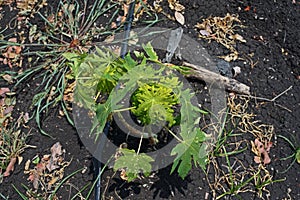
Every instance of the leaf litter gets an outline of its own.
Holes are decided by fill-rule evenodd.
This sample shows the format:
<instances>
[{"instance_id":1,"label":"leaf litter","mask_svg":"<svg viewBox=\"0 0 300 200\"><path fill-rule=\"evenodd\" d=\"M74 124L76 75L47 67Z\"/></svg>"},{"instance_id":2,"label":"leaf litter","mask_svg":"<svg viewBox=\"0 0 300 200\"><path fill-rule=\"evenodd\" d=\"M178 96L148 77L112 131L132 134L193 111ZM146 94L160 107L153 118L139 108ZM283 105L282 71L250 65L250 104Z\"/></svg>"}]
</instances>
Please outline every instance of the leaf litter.
<instances>
[{"instance_id":1,"label":"leaf litter","mask_svg":"<svg viewBox=\"0 0 300 200\"><path fill-rule=\"evenodd\" d=\"M218 155L210 157L212 165L208 165L207 174L214 174L212 178L208 176L207 177L214 198L219 199L223 198L227 193L232 194L230 190L235 187L233 192L236 195L240 193L250 192L256 194L261 198L270 194L270 192L267 187L272 183L282 181L285 179L274 180L266 165L270 163L271 159L269 153L273 144L271 140L274 134L274 129L272 125L263 124L261 121L255 120L256 115L249 112L248 108L250 99L250 97L245 97L234 94L230 94L227 100L228 108L228 121L233 127L235 136L228 143L224 144L222 152L228 160L228 165L220 164L220 159ZM247 153L249 150L255 154L253 160L255 162L245 163L244 160L234 154L231 155L232 152L241 153ZM254 137L254 141L249 141L244 138L244 134L250 134ZM245 147L244 150L239 150L242 149L242 143Z\"/></svg>"},{"instance_id":2,"label":"leaf litter","mask_svg":"<svg viewBox=\"0 0 300 200\"><path fill-rule=\"evenodd\" d=\"M162 7L161 2L162 4L163 0L156 0L153 2L153 6L151 9L158 13L162 13L164 15L169 19L173 21L177 21L179 24L183 25L185 24L185 20L184 15L185 6L184 6L177 0L168 0L168 6L172 11L172 16L171 14L167 14L166 10L168 9Z\"/></svg>"},{"instance_id":3,"label":"leaf litter","mask_svg":"<svg viewBox=\"0 0 300 200\"><path fill-rule=\"evenodd\" d=\"M28 133L21 132L21 127L29 128L26 125L29 117L27 112L24 115L23 111L15 121L11 115L16 101L13 93L7 88L0 88L0 148L0 177L6 177L11 175L15 168L15 164L17 163L20 165L24 158L21 155L26 148L33 147L35 146L26 145L25 143ZM0 179L0 183L3 181Z\"/></svg>"},{"instance_id":4,"label":"leaf litter","mask_svg":"<svg viewBox=\"0 0 300 200\"><path fill-rule=\"evenodd\" d=\"M259 163L257 164L263 163L265 165L270 163L271 161L270 156L268 154L272 146L272 142L265 142L265 144L261 143L257 137L254 142L252 140L251 143L252 149L251 149L253 153L255 153L254 159L255 163Z\"/></svg>"},{"instance_id":5,"label":"leaf litter","mask_svg":"<svg viewBox=\"0 0 300 200\"><path fill-rule=\"evenodd\" d=\"M11 69L13 66L13 64L15 64L20 67L22 66L22 59L20 58L21 56L22 47L18 45L8 45L8 47L0 54L5 58L0 58L0 62L4 63L2 64L8 65ZM10 43L17 43L17 38L12 38L8 39L9 44Z\"/></svg>"},{"instance_id":6,"label":"leaf litter","mask_svg":"<svg viewBox=\"0 0 300 200\"><path fill-rule=\"evenodd\" d=\"M58 142L52 146L50 150L51 154L47 154L42 156L41 159L37 158L36 157L31 160L28 160L25 165L24 173L29 175L28 180L33 183L33 188L36 190L40 189L45 192L52 189L59 181L63 179L64 175L64 169L70 165L71 161L65 161L64 158L65 151L62 147L62 145ZM31 163L35 165L34 166L31 170L30 167Z\"/></svg>"},{"instance_id":7,"label":"leaf litter","mask_svg":"<svg viewBox=\"0 0 300 200\"><path fill-rule=\"evenodd\" d=\"M128 14L131 1L129 0L116 0L118 1L122 8L123 14L121 15L119 14L114 22L112 22L111 27L113 29L115 29L119 27L120 25L125 23ZM139 20L139 19L143 14L146 10L147 2L147 0L143 0L136 2L134 12L134 17L133 21L135 22Z\"/></svg>"},{"instance_id":8,"label":"leaf litter","mask_svg":"<svg viewBox=\"0 0 300 200\"><path fill-rule=\"evenodd\" d=\"M1 123L0 131L2 131L7 127L9 119L10 121L11 119L11 114L16 103L16 98L14 97L14 93L10 92L10 89L6 87L2 87L4 88L0 88L0 125Z\"/></svg>"},{"instance_id":9,"label":"leaf litter","mask_svg":"<svg viewBox=\"0 0 300 200\"><path fill-rule=\"evenodd\" d=\"M199 30L199 34L198 37L203 38L209 41L210 42L213 40L221 44L231 52L229 54L224 56L220 56L220 58L222 58L228 62L237 60L239 56L239 54L235 47L237 42L240 42L245 43L246 41L242 36L236 33L236 28L242 28L244 27L241 22L237 15L227 13L225 17L213 17L211 16L207 18L202 20L202 23L198 23L194 26Z\"/></svg>"}]
</instances>

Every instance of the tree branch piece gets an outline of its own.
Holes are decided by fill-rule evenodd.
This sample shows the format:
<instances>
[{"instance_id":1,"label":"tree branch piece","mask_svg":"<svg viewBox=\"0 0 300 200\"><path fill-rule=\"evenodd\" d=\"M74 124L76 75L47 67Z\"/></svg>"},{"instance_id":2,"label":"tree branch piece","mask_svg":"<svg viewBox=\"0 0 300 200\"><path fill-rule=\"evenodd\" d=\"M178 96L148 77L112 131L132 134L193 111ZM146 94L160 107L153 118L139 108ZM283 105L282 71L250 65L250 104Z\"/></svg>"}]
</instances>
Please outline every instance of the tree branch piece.
<instances>
[{"instance_id":1,"label":"tree branch piece","mask_svg":"<svg viewBox=\"0 0 300 200\"><path fill-rule=\"evenodd\" d=\"M218 82L224 84L225 89L242 94L250 95L250 87L234 79L229 78L221 75L217 73L211 71L202 67L190 63L184 62L183 61L183 66L185 66L191 68L190 74L186 75L188 77L196 78L204 81L210 83Z\"/></svg>"}]
</instances>

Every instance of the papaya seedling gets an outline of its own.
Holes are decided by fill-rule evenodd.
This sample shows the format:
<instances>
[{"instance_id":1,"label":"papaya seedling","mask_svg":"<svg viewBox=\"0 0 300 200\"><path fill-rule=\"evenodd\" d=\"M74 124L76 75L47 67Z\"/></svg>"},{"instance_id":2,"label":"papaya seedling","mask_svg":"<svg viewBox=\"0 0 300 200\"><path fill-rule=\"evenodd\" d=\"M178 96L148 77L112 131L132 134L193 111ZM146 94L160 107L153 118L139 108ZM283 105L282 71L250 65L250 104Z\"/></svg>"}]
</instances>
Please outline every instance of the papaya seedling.
<instances>
[{"instance_id":1,"label":"papaya seedling","mask_svg":"<svg viewBox=\"0 0 300 200\"><path fill-rule=\"evenodd\" d=\"M95 52L87 55L79 65L78 70L73 70L74 76L77 83L74 95L75 102L94 112L92 119L93 127L91 133L96 141L102 133L107 122L113 119L111 116L122 116L122 112L129 111L140 121L142 125L156 124L162 122L166 122L169 124L164 126L168 133L176 139L178 143L173 149L170 156L174 156L173 166L171 172L177 171L182 178L185 178L192 167L192 163L204 169L207 161L207 148L205 142L207 138L206 134L198 127L200 116L203 111L193 104L194 93L188 88L183 88L183 82L175 75L182 71L180 66L166 65L160 62L156 53L150 43L142 46L144 51L136 51L133 53L128 53L122 60L110 50L103 48L97 48ZM114 169L116 170L120 168L125 169L129 181L134 180L141 171L144 175L149 175L151 171L151 164L153 158L147 154L131 149L122 149L121 156L116 159ZM177 134L170 130L175 124L176 120L175 109L179 110L179 122L180 130ZM151 133L146 133L142 131L136 131L141 139L149 137ZM125 99L130 99L131 104L125 105L124 103ZM122 120L126 123L126 117ZM140 164L132 166L136 162Z\"/></svg>"}]
</instances>

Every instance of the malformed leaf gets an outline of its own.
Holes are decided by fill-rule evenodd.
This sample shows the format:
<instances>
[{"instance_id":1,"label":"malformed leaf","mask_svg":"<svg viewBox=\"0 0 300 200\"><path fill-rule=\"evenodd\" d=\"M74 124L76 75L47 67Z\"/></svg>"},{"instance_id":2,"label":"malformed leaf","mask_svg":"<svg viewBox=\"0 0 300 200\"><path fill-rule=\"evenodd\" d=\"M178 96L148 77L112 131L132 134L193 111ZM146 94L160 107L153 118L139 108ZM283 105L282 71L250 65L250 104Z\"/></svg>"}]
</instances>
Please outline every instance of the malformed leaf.
<instances>
[{"instance_id":1,"label":"malformed leaf","mask_svg":"<svg viewBox=\"0 0 300 200\"><path fill-rule=\"evenodd\" d=\"M139 173L143 173L146 176L150 175L151 170L152 168L150 163L154 161L151 157L143 153L137 154L134 150L124 149L120 149L120 151L123 155L116 159L114 166L114 170L116 171L120 169L124 169L126 170L126 174L128 178L128 183L136 178L137 178Z\"/></svg>"}]
</instances>

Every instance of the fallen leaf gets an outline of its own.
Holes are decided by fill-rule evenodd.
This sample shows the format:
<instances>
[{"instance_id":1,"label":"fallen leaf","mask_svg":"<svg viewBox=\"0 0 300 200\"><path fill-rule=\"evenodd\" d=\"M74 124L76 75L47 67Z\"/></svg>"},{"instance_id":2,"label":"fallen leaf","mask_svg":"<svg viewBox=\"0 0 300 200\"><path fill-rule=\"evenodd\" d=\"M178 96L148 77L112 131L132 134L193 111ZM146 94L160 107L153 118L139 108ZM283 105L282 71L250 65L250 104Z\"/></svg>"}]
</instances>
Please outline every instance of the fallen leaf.
<instances>
[{"instance_id":1,"label":"fallen leaf","mask_svg":"<svg viewBox=\"0 0 300 200\"><path fill-rule=\"evenodd\" d=\"M231 53L225 56L220 56L221 59L222 57L225 61L229 62L234 61L238 58L238 52L234 52L232 53Z\"/></svg>"},{"instance_id":2,"label":"fallen leaf","mask_svg":"<svg viewBox=\"0 0 300 200\"><path fill-rule=\"evenodd\" d=\"M48 183L48 190L50 190L53 184L54 184L58 181L58 177L52 177L52 178Z\"/></svg>"},{"instance_id":3,"label":"fallen leaf","mask_svg":"<svg viewBox=\"0 0 300 200\"><path fill-rule=\"evenodd\" d=\"M15 53L18 54L20 54L22 50L22 47L18 46L13 46L14 50L15 48Z\"/></svg>"},{"instance_id":4,"label":"fallen leaf","mask_svg":"<svg viewBox=\"0 0 300 200\"><path fill-rule=\"evenodd\" d=\"M56 143L52 146L50 150L51 150L51 156L49 161L47 165L46 166L47 168L50 172L55 169L59 168L59 166L57 165L59 158L62 154L62 147L60 143L58 142Z\"/></svg>"},{"instance_id":5,"label":"fallen leaf","mask_svg":"<svg viewBox=\"0 0 300 200\"><path fill-rule=\"evenodd\" d=\"M28 179L27 180L31 181L33 184L33 188L37 190L38 188L41 176L44 176L44 172L46 167L45 168L45 163L42 162L37 164L36 165L33 170L30 170ZM26 162L26 165L28 165L26 168L28 167L29 169L30 160Z\"/></svg>"},{"instance_id":6,"label":"fallen leaf","mask_svg":"<svg viewBox=\"0 0 300 200\"><path fill-rule=\"evenodd\" d=\"M29 168L31 161L28 159L25 164L24 170L27 171L29 170Z\"/></svg>"},{"instance_id":7,"label":"fallen leaf","mask_svg":"<svg viewBox=\"0 0 300 200\"><path fill-rule=\"evenodd\" d=\"M179 12L180 12L184 11L185 7L182 5L178 3L175 3L175 10Z\"/></svg>"},{"instance_id":8,"label":"fallen leaf","mask_svg":"<svg viewBox=\"0 0 300 200\"><path fill-rule=\"evenodd\" d=\"M80 42L79 41L78 39L75 39L71 41L69 46L70 48L74 48L78 46Z\"/></svg>"},{"instance_id":9,"label":"fallen leaf","mask_svg":"<svg viewBox=\"0 0 300 200\"><path fill-rule=\"evenodd\" d=\"M204 36L209 36L210 34L208 31L204 30L200 30L200 34Z\"/></svg>"},{"instance_id":10,"label":"fallen leaf","mask_svg":"<svg viewBox=\"0 0 300 200\"><path fill-rule=\"evenodd\" d=\"M185 22L185 18L184 17L180 12L176 11L175 11L174 15L177 22L178 22L182 25L184 25Z\"/></svg>"},{"instance_id":11,"label":"fallen leaf","mask_svg":"<svg viewBox=\"0 0 300 200\"><path fill-rule=\"evenodd\" d=\"M126 174L126 170L125 169L121 169L120 176L121 179L127 181L128 179L128 178Z\"/></svg>"},{"instance_id":12,"label":"fallen leaf","mask_svg":"<svg viewBox=\"0 0 300 200\"><path fill-rule=\"evenodd\" d=\"M29 114L30 113L26 112L23 117L24 123L26 124L29 120L30 119Z\"/></svg>"},{"instance_id":13,"label":"fallen leaf","mask_svg":"<svg viewBox=\"0 0 300 200\"><path fill-rule=\"evenodd\" d=\"M256 138L254 142L255 146L260 153L262 153L264 150L265 152L264 147L263 142L262 144L259 140L259 139Z\"/></svg>"},{"instance_id":14,"label":"fallen leaf","mask_svg":"<svg viewBox=\"0 0 300 200\"><path fill-rule=\"evenodd\" d=\"M175 10L180 12L184 10L186 8L184 6L180 4L177 0L168 0L169 6L169 7L171 10Z\"/></svg>"},{"instance_id":15,"label":"fallen leaf","mask_svg":"<svg viewBox=\"0 0 300 200\"><path fill-rule=\"evenodd\" d=\"M110 43L114 41L114 35L110 35L106 37L104 41L106 43Z\"/></svg>"},{"instance_id":16,"label":"fallen leaf","mask_svg":"<svg viewBox=\"0 0 300 200\"><path fill-rule=\"evenodd\" d=\"M10 89L8 88L0 88L0 96L3 96L5 93L10 92Z\"/></svg>"},{"instance_id":17,"label":"fallen leaf","mask_svg":"<svg viewBox=\"0 0 300 200\"><path fill-rule=\"evenodd\" d=\"M23 157L22 156L18 156L18 164L19 166L22 162L23 161Z\"/></svg>"},{"instance_id":18,"label":"fallen leaf","mask_svg":"<svg viewBox=\"0 0 300 200\"><path fill-rule=\"evenodd\" d=\"M38 163L35 168L39 174L42 174L45 169L45 163L41 163L43 162L39 163Z\"/></svg>"},{"instance_id":19,"label":"fallen leaf","mask_svg":"<svg viewBox=\"0 0 300 200\"><path fill-rule=\"evenodd\" d=\"M123 5L124 16L127 16L129 9L129 5L125 3Z\"/></svg>"},{"instance_id":20,"label":"fallen leaf","mask_svg":"<svg viewBox=\"0 0 300 200\"><path fill-rule=\"evenodd\" d=\"M8 39L9 42L13 42L16 43L17 42L17 38L12 38Z\"/></svg>"},{"instance_id":21,"label":"fallen leaf","mask_svg":"<svg viewBox=\"0 0 300 200\"><path fill-rule=\"evenodd\" d=\"M32 182L34 182L35 179L34 172L33 170L31 173L30 171L30 174L28 178L26 179Z\"/></svg>"},{"instance_id":22,"label":"fallen leaf","mask_svg":"<svg viewBox=\"0 0 300 200\"><path fill-rule=\"evenodd\" d=\"M234 77L241 73L241 68L238 66L236 66L232 68L233 72L233 77Z\"/></svg>"},{"instance_id":23,"label":"fallen leaf","mask_svg":"<svg viewBox=\"0 0 300 200\"><path fill-rule=\"evenodd\" d=\"M14 166L17 160L17 158L11 158L11 159L7 167L5 172L3 174L4 178L5 177L9 176L14 169Z\"/></svg>"},{"instance_id":24,"label":"fallen leaf","mask_svg":"<svg viewBox=\"0 0 300 200\"><path fill-rule=\"evenodd\" d=\"M36 172L38 171L33 170L30 174L27 180L31 181L33 183L33 187L36 191L38 189L39 183L39 179L40 177L38 173Z\"/></svg>"},{"instance_id":25,"label":"fallen leaf","mask_svg":"<svg viewBox=\"0 0 300 200\"><path fill-rule=\"evenodd\" d=\"M15 106L9 106L4 110L3 114L6 115L12 112L14 107Z\"/></svg>"},{"instance_id":26,"label":"fallen leaf","mask_svg":"<svg viewBox=\"0 0 300 200\"><path fill-rule=\"evenodd\" d=\"M111 29L116 29L117 27L117 23L113 22L111 24Z\"/></svg>"},{"instance_id":27,"label":"fallen leaf","mask_svg":"<svg viewBox=\"0 0 300 200\"><path fill-rule=\"evenodd\" d=\"M13 81L11 80L13 80L11 75L5 74L7 75L3 75L2 78L9 83L13 83Z\"/></svg>"},{"instance_id":28,"label":"fallen leaf","mask_svg":"<svg viewBox=\"0 0 300 200\"><path fill-rule=\"evenodd\" d=\"M265 165L270 163L271 161L270 156L269 158L268 152L264 151L263 154L263 164L265 164Z\"/></svg>"},{"instance_id":29,"label":"fallen leaf","mask_svg":"<svg viewBox=\"0 0 300 200\"><path fill-rule=\"evenodd\" d=\"M273 143L271 142L266 142L265 146L265 150L268 152L270 151L270 149L273 145Z\"/></svg>"},{"instance_id":30,"label":"fallen leaf","mask_svg":"<svg viewBox=\"0 0 300 200\"><path fill-rule=\"evenodd\" d=\"M254 158L254 160L257 164L259 159L259 163L262 162L264 163L262 164L269 164L271 161L270 157L269 157L267 149L269 150L272 144L271 142L268 142L265 146L262 142L261 143L257 137L254 142L254 144L251 140L252 147L252 151L257 155Z\"/></svg>"},{"instance_id":31,"label":"fallen leaf","mask_svg":"<svg viewBox=\"0 0 300 200\"><path fill-rule=\"evenodd\" d=\"M254 159L255 163L260 164L261 162L261 158L258 156L254 156Z\"/></svg>"},{"instance_id":32,"label":"fallen leaf","mask_svg":"<svg viewBox=\"0 0 300 200\"><path fill-rule=\"evenodd\" d=\"M234 34L236 35L230 35L229 38L235 40L237 40L241 42L246 43L246 40L240 35L238 34Z\"/></svg>"},{"instance_id":33,"label":"fallen leaf","mask_svg":"<svg viewBox=\"0 0 300 200\"><path fill-rule=\"evenodd\" d=\"M250 11L251 7L250 6L246 6L244 9L244 11Z\"/></svg>"}]
</instances>

